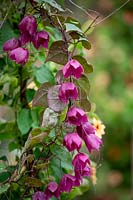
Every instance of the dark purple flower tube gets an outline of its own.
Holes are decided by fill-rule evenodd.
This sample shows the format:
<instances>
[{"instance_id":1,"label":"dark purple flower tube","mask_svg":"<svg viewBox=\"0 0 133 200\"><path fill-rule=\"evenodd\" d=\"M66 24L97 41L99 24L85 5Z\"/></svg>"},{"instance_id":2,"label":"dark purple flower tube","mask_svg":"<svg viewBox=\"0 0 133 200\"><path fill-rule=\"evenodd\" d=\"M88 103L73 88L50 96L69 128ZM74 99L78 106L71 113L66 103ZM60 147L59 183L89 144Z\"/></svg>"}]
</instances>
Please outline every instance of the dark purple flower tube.
<instances>
[{"instance_id":1,"label":"dark purple flower tube","mask_svg":"<svg viewBox=\"0 0 133 200\"><path fill-rule=\"evenodd\" d=\"M85 143L87 147L89 152L90 152L91 154L92 150L97 150L98 152L102 143L101 139L97 136L95 134L91 134L89 135L85 135L87 136L83 137Z\"/></svg>"},{"instance_id":2,"label":"dark purple flower tube","mask_svg":"<svg viewBox=\"0 0 133 200\"><path fill-rule=\"evenodd\" d=\"M49 34L45 31L38 31L40 32L36 32L33 37L32 42L35 48L38 49L39 49L40 45L41 46L45 48L48 48L49 36Z\"/></svg>"},{"instance_id":3,"label":"dark purple flower tube","mask_svg":"<svg viewBox=\"0 0 133 200\"><path fill-rule=\"evenodd\" d=\"M74 83L70 82L65 82L67 83L63 83L59 89L59 98L63 103L67 103L69 99L77 100L78 96L78 91Z\"/></svg>"},{"instance_id":4,"label":"dark purple flower tube","mask_svg":"<svg viewBox=\"0 0 133 200\"><path fill-rule=\"evenodd\" d=\"M87 122L88 121L87 116L83 110L79 108L75 107L71 107L73 108L70 108L67 114L67 119L70 124L75 124L73 125L79 126L83 123Z\"/></svg>"},{"instance_id":5,"label":"dark purple flower tube","mask_svg":"<svg viewBox=\"0 0 133 200\"><path fill-rule=\"evenodd\" d=\"M84 70L81 64L76 60L73 59L69 61L63 68L63 74L65 78L67 78L71 76L73 76L77 79L80 78L84 71Z\"/></svg>"},{"instance_id":6,"label":"dark purple flower tube","mask_svg":"<svg viewBox=\"0 0 133 200\"><path fill-rule=\"evenodd\" d=\"M32 36L36 31L37 27L37 23L35 18L33 16L29 15L29 16L24 17L19 24L19 29L21 33L25 33L26 35L26 33Z\"/></svg>"},{"instance_id":7,"label":"dark purple flower tube","mask_svg":"<svg viewBox=\"0 0 133 200\"><path fill-rule=\"evenodd\" d=\"M56 196L54 197L59 198L60 197L60 193L58 185L56 182L53 181L49 183L45 191L45 193L47 200L49 200L52 196Z\"/></svg>"},{"instance_id":8,"label":"dark purple flower tube","mask_svg":"<svg viewBox=\"0 0 133 200\"><path fill-rule=\"evenodd\" d=\"M20 45L20 43L18 39L14 38L13 38L9 40L4 43L3 48L4 51L10 51L15 49L19 47Z\"/></svg>"},{"instance_id":9,"label":"dark purple flower tube","mask_svg":"<svg viewBox=\"0 0 133 200\"><path fill-rule=\"evenodd\" d=\"M41 191L37 191L37 193L36 191L32 198L32 200L47 200L45 193Z\"/></svg>"},{"instance_id":10,"label":"dark purple flower tube","mask_svg":"<svg viewBox=\"0 0 133 200\"><path fill-rule=\"evenodd\" d=\"M29 55L28 50L20 47L17 48L11 51L9 55L11 60L15 60L17 64L22 64L23 65L27 62Z\"/></svg>"},{"instance_id":11,"label":"dark purple flower tube","mask_svg":"<svg viewBox=\"0 0 133 200\"><path fill-rule=\"evenodd\" d=\"M60 182L59 187L60 192L67 192L67 193L71 191L72 187L79 186L80 185L80 181L76 179L76 177L69 174L64 174Z\"/></svg>"},{"instance_id":12,"label":"dark purple flower tube","mask_svg":"<svg viewBox=\"0 0 133 200\"><path fill-rule=\"evenodd\" d=\"M68 151L72 152L70 151L78 150L79 151L81 147L82 143L82 141L80 137L79 137L77 133L67 133L64 138L63 144L68 150Z\"/></svg>"}]
</instances>

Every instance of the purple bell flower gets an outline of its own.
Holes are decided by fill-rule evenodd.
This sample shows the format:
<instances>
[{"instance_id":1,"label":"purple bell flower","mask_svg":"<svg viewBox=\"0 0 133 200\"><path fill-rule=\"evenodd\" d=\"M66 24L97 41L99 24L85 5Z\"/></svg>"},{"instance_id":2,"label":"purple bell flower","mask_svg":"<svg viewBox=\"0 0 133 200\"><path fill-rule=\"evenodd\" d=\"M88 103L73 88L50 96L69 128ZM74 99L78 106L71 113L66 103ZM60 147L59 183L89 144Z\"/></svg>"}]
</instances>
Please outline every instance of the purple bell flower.
<instances>
[{"instance_id":1,"label":"purple bell flower","mask_svg":"<svg viewBox=\"0 0 133 200\"><path fill-rule=\"evenodd\" d=\"M83 123L87 122L88 121L87 116L83 110L79 108L75 107L71 107L73 108L70 108L67 114L67 119L70 124L75 124L73 125L79 126Z\"/></svg>"},{"instance_id":2,"label":"purple bell flower","mask_svg":"<svg viewBox=\"0 0 133 200\"><path fill-rule=\"evenodd\" d=\"M37 191L37 193L36 191L32 198L32 200L47 200L45 193L41 191Z\"/></svg>"},{"instance_id":3,"label":"purple bell flower","mask_svg":"<svg viewBox=\"0 0 133 200\"><path fill-rule=\"evenodd\" d=\"M84 71L84 70L81 64L76 60L73 59L69 61L63 68L63 74L65 78L67 78L71 76L73 76L77 79L79 79Z\"/></svg>"},{"instance_id":4,"label":"purple bell flower","mask_svg":"<svg viewBox=\"0 0 133 200\"><path fill-rule=\"evenodd\" d=\"M45 48L48 48L49 36L49 34L47 32L43 31L38 31L40 32L36 32L33 37L32 41L35 48L38 49L39 49L40 45L41 46Z\"/></svg>"},{"instance_id":5,"label":"purple bell flower","mask_svg":"<svg viewBox=\"0 0 133 200\"><path fill-rule=\"evenodd\" d=\"M15 49L19 47L20 45L20 43L18 39L14 38L13 38L9 40L4 43L3 48L4 51L10 51Z\"/></svg>"},{"instance_id":6,"label":"purple bell flower","mask_svg":"<svg viewBox=\"0 0 133 200\"><path fill-rule=\"evenodd\" d=\"M84 173L84 169L86 168L87 164L90 165L90 160L88 156L84 153L78 153L74 158L72 161L73 167L74 165L75 177L80 180L82 177Z\"/></svg>"},{"instance_id":7,"label":"purple bell flower","mask_svg":"<svg viewBox=\"0 0 133 200\"><path fill-rule=\"evenodd\" d=\"M72 187L79 186L80 185L80 181L76 179L76 177L69 174L64 174L60 182L59 187L60 192L67 192L67 193L71 191Z\"/></svg>"},{"instance_id":8,"label":"purple bell flower","mask_svg":"<svg viewBox=\"0 0 133 200\"><path fill-rule=\"evenodd\" d=\"M27 62L29 55L28 50L20 47L17 48L11 51L9 55L11 60L15 60L17 64L22 64L23 65Z\"/></svg>"},{"instance_id":9,"label":"purple bell flower","mask_svg":"<svg viewBox=\"0 0 133 200\"><path fill-rule=\"evenodd\" d=\"M83 138L89 152L90 152L91 154L92 150L97 150L98 152L101 144L102 144L102 140L97 136L94 134L89 134L91 135L87 135L84 137Z\"/></svg>"},{"instance_id":10,"label":"purple bell flower","mask_svg":"<svg viewBox=\"0 0 133 200\"><path fill-rule=\"evenodd\" d=\"M64 138L63 145L69 150L67 151L71 151L69 152L73 151L77 149L79 151L81 147L82 143L82 141L80 137L79 137L77 133L67 133Z\"/></svg>"},{"instance_id":11,"label":"purple bell flower","mask_svg":"<svg viewBox=\"0 0 133 200\"><path fill-rule=\"evenodd\" d=\"M89 121L86 122L79 126L77 126L77 132L81 138L84 138L86 135L95 134L95 129Z\"/></svg>"},{"instance_id":12,"label":"purple bell flower","mask_svg":"<svg viewBox=\"0 0 133 200\"><path fill-rule=\"evenodd\" d=\"M60 88L59 91L59 98L63 103L67 103L69 99L77 100L78 96L78 91L75 85L73 84L75 83L69 82L65 82L67 83L63 83Z\"/></svg>"},{"instance_id":13,"label":"purple bell flower","mask_svg":"<svg viewBox=\"0 0 133 200\"><path fill-rule=\"evenodd\" d=\"M57 197L58 199L60 195L60 193L59 188L57 183L53 181L49 183L45 191L45 196L46 194L47 200L48 200L53 196Z\"/></svg>"},{"instance_id":14,"label":"purple bell flower","mask_svg":"<svg viewBox=\"0 0 133 200\"><path fill-rule=\"evenodd\" d=\"M36 20L33 16L29 15L29 16L24 17L19 24L19 29L21 33L28 34L31 36L35 33L37 28L37 24Z\"/></svg>"}]
</instances>

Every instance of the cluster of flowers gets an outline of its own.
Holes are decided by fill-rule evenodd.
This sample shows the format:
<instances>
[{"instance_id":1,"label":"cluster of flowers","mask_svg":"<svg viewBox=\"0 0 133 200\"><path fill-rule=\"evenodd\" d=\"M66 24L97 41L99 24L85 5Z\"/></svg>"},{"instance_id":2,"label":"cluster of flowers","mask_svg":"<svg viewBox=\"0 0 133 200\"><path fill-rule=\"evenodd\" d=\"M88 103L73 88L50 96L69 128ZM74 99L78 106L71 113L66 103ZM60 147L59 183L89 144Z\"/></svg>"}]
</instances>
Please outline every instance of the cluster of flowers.
<instances>
[{"instance_id":1,"label":"cluster of flowers","mask_svg":"<svg viewBox=\"0 0 133 200\"><path fill-rule=\"evenodd\" d=\"M78 107L70 106L70 107L67 113L67 117L66 122L69 124L74 126L76 131L75 132L67 133L64 138L63 144L67 149L70 152L77 150L78 153L75 156L72 161L72 163L74 170L75 175L68 174L64 174L59 184L53 181L49 183L45 191L46 192L37 191L33 196L33 200L49 200L53 195L57 198L59 198L61 193L64 192L70 192L73 187L78 186L81 184L83 177L90 177L91 175L91 162L87 154L80 152L80 149L82 145L82 139L85 143L87 148L90 153L94 150L99 150L100 146L102 143L101 139L95 134L96 130L93 125L89 122L88 118L84 111L80 108ZM75 84L71 81L69 82L63 82L60 87L59 90L59 97L60 101L67 105L68 105L69 101L77 100L78 98L78 90ZM77 60L72 59L63 67L62 71L64 78L70 78L70 80L73 80L69 77L75 77L73 78L79 79L83 73L84 71L83 67L82 66Z\"/></svg>"},{"instance_id":2,"label":"cluster of flowers","mask_svg":"<svg viewBox=\"0 0 133 200\"><path fill-rule=\"evenodd\" d=\"M3 46L3 50L9 52L9 56L11 60L15 60L17 64L19 64L24 65L27 61L29 57L29 53L27 49L22 47L29 42L32 42L35 48L37 49L41 46L45 48L48 48L49 36L47 32L42 30L43 31L37 31L37 24L36 19L32 16L29 15L29 16L24 17L20 23L19 23L20 37L18 38L13 38L5 42Z\"/></svg>"}]
</instances>

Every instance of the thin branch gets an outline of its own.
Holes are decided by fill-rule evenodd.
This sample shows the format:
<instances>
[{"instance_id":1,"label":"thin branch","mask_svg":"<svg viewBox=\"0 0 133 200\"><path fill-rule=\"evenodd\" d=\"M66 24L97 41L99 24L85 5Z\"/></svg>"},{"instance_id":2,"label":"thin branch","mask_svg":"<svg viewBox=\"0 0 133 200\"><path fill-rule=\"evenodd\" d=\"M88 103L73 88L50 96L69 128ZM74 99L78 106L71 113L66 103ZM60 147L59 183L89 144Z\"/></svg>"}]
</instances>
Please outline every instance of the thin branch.
<instances>
[{"instance_id":1,"label":"thin branch","mask_svg":"<svg viewBox=\"0 0 133 200\"><path fill-rule=\"evenodd\" d=\"M94 17L89 14L85 9L76 4L71 0L69 0L70 3L81 10L86 14L88 15L86 16L88 16L92 19L94 19ZM91 11L92 11L92 10L91 9Z\"/></svg>"},{"instance_id":2,"label":"thin branch","mask_svg":"<svg viewBox=\"0 0 133 200\"><path fill-rule=\"evenodd\" d=\"M126 2L121 5L121 6L117 8L108 15L98 22L94 24L96 25L93 26L95 26L102 23L113 15L126 5L128 3L129 3L130 0L127 0Z\"/></svg>"},{"instance_id":3,"label":"thin branch","mask_svg":"<svg viewBox=\"0 0 133 200\"><path fill-rule=\"evenodd\" d=\"M0 30L1 29L5 22L10 10L12 6L12 3L10 3L9 7L3 20L0 26Z\"/></svg>"}]
</instances>

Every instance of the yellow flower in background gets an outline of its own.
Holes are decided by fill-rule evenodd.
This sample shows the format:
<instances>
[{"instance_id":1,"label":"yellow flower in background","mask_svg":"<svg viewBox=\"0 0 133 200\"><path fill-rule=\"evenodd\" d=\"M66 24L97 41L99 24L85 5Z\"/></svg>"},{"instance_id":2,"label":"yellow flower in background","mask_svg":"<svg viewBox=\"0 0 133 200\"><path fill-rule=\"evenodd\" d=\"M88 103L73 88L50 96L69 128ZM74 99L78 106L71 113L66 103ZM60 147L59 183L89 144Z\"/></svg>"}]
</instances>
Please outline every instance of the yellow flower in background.
<instances>
[{"instance_id":1,"label":"yellow flower in background","mask_svg":"<svg viewBox=\"0 0 133 200\"><path fill-rule=\"evenodd\" d=\"M105 125L100 121L102 120L98 120L95 118L93 118L93 125L95 128L96 129L95 134L97 136L100 138L102 138L102 135L106 134L105 133L104 128L105 130Z\"/></svg>"}]
</instances>

